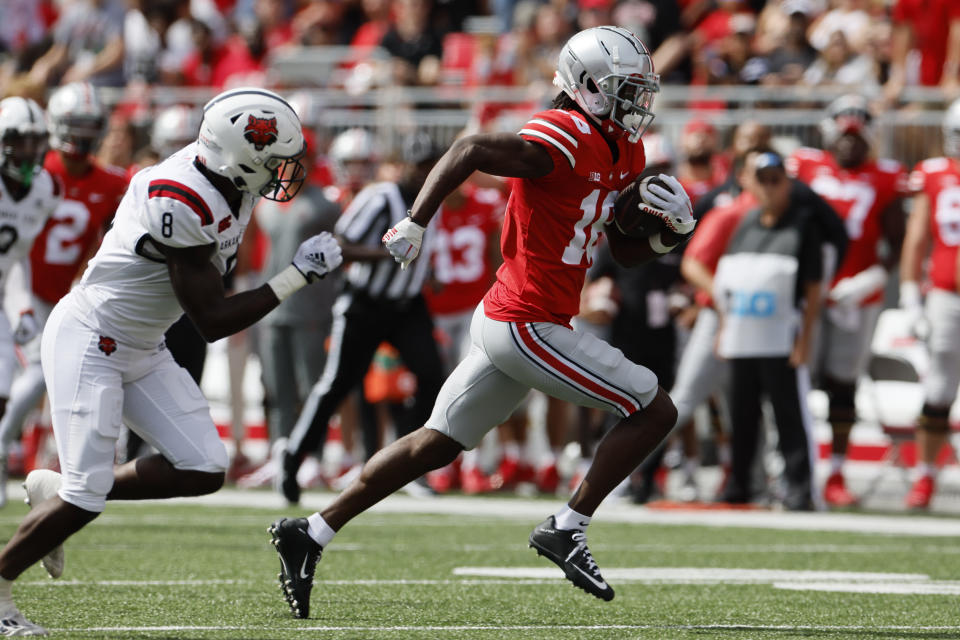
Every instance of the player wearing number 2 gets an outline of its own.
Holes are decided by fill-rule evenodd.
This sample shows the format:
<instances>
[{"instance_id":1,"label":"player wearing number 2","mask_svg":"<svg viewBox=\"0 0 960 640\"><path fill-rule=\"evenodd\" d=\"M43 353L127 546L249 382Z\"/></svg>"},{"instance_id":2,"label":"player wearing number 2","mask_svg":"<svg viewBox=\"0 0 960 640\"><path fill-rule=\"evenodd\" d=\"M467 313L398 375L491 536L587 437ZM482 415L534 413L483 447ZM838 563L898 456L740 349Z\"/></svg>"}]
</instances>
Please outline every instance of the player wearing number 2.
<instances>
[{"instance_id":1,"label":"player wearing number 2","mask_svg":"<svg viewBox=\"0 0 960 640\"><path fill-rule=\"evenodd\" d=\"M340 264L340 247L329 233L314 236L301 244L290 266L259 288L226 296L222 277L231 267L258 196L286 202L295 196L303 182L305 144L297 114L281 97L264 89L242 88L221 93L206 104L198 140L157 165L136 173L116 213L114 223L78 285L55 305L43 334L41 353L62 473L44 470L30 472L24 484L32 509L0 554L0 635L45 635L45 629L25 619L12 600L12 582L39 559L53 578L63 572L63 541L102 513L107 499L143 499L206 494L217 490L223 483L228 455L211 419L208 404L191 376L176 364L163 342L164 332L185 312L209 342L252 325L294 292ZM160 452L114 467L114 449L124 423Z\"/></svg>"},{"instance_id":2,"label":"player wearing number 2","mask_svg":"<svg viewBox=\"0 0 960 640\"><path fill-rule=\"evenodd\" d=\"M501 238L503 264L472 320L472 350L445 382L426 425L377 453L365 466L360 475L328 508L307 518L283 519L269 527L282 562L282 586L294 615L307 617L315 565L323 548L348 521L417 476L451 462L462 450L473 448L490 428L506 419L531 387L579 405L606 409L622 418L598 446L594 463L569 503L534 529L529 544L562 568L573 584L606 601L614 596L587 547L585 530L600 503L664 438L676 420L676 408L651 371L626 359L620 351L593 336L572 331L569 319L579 311L579 295L600 234L608 233L612 254L621 263L635 264L668 251L695 227L689 199L673 177L650 199L669 228L650 239L630 239L609 226L616 195L644 169L643 145L638 140L653 117L652 100L660 85L646 47L629 31L616 27L594 27L574 35L561 50L555 82L561 90L552 109L535 114L518 134L484 134L458 139L432 170L409 215L382 238L389 252L404 266L416 258L425 227L443 199L476 170L514 178Z\"/></svg>"},{"instance_id":3,"label":"player wearing number 2","mask_svg":"<svg viewBox=\"0 0 960 640\"><path fill-rule=\"evenodd\" d=\"M881 308L884 286L888 279L888 269L897 262L904 232L903 196L907 188L906 172L897 161L872 158L872 117L865 97L850 94L839 98L830 104L820 126L825 150L800 148L787 160L787 167L792 176L806 183L831 205L844 222L849 241L845 255L832 280L822 318L815 365L820 377L819 385L829 396L829 420L833 431L831 469L824 488L824 502L836 506L850 506L857 500L846 488L842 468L846 456L850 432L856 419L854 400L856 381L865 368L874 327ZM882 263L878 254L878 243L884 239L890 250Z\"/></svg>"},{"instance_id":4,"label":"player wearing number 2","mask_svg":"<svg viewBox=\"0 0 960 640\"><path fill-rule=\"evenodd\" d=\"M69 290L80 269L102 238L126 189L127 181L122 170L100 165L91 155L106 125L106 113L92 85L85 83L72 83L54 91L48 103L48 124L51 150L46 156L43 167L62 182L64 192L63 199L36 239L30 252L32 303L22 314L31 316L39 333L53 307ZM18 437L27 414L37 403L45 390L40 361L40 333L21 348L27 365L13 383L7 410L0 422L0 464L5 472L7 446ZM0 503L6 500L6 478L0 476Z\"/></svg>"},{"instance_id":5,"label":"player wearing number 2","mask_svg":"<svg viewBox=\"0 0 960 640\"><path fill-rule=\"evenodd\" d=\"M915 192L904 241L900 269L900 306L908 311L914 332L921 338L926 338L930 359L924 382L925 401L917 423L916 436L917 461L915 482L906 498L907 507L927 509L933 496L937 456L948 438L950 409L956 397L960 376L960 351L957 347L957 339L960 334L960 280L958 276L960 237L960 99L951 104L945 114L943 124L943 141L944 157L928 159L920 163L910 175L910 190ZM924 306L921 300L920 287L927 251L930 250L930 288Z\"/></svg>"}]
</instances>

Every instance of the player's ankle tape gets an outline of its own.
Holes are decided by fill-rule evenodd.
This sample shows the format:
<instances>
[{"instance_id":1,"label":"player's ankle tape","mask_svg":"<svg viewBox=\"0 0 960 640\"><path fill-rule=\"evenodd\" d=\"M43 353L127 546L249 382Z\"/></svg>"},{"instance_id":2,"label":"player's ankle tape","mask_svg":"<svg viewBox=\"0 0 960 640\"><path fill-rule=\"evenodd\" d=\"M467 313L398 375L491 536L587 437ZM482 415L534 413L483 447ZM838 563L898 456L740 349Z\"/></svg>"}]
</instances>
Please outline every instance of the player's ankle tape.
<instances>
[{"instance_id":1,"label":"player's ankle tape","mask_svg":"<svg viewBox=\"0 0 960 640\"><path fill-rule=\"evenodd\" d=\"M649 236L648 240L651 247L657 254L664 254L668 253L676 247L680 243L676 243L672 245L666 245L662 242L660 232Z\"/></svg>"},{"instance_id":2,"label":"player's ankle tape","mask_svg":"<svg viewBox=\"0 0 960 640\"><path fill-rule=\"evenodd\" d=\"M268 286L272 289L277 298L281 302L298 290L309 284L304 276L295 266L291 264L285 269L277 274L267 282Z\"/></svg>"}]
</instances>

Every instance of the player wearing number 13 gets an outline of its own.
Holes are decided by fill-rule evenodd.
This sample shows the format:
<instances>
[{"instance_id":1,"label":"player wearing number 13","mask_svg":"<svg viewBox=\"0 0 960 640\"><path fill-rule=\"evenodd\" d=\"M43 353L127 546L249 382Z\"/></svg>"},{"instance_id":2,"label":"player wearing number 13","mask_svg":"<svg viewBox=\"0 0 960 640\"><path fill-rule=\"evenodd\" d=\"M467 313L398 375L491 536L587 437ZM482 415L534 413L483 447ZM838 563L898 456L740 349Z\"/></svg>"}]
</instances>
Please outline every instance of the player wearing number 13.
<instances>
[{"instance_id":1,"label":"player wearing number 13","mask_svg":"<svg viewBox=\"0 0 960 640\"><path fill-rule=\"evenodd\" d=\"M830 103L820 126L825 150L800 148L787 161L788 173L808 185L832 207L843 220L849 240L845 254L834 275L827 296L820 328L814 371L819 377L819 386L830 396L829 419L833 430L831 469L824 488L824 499L828 505L849 506L857 500L846 488L842 471L850 433L856 418L854 395L857 380L864 370L875 323L879 315L889 268L898 262L904 231L904 216L902 198L907 192L907 175L899 162L871 157L873 142L872 116L866 98L851 93ZM890 249L882 263L877 248L882 239Z\"/></svg>"},{"instance_id":2,"label":"player wearing number 13","mask_svg":"<svg viewBox=\"0 0 960 640\"><path fill-rule=\"evenodd\" d=\"M281 97L264 89L242 87L217 95L206 105L198 139L164 161L136 174L116 213L114 223L78 285L54 306L42 336L41 360L49 396L61 472L33 471L25 483L32 510L0 554L0 625L16 623L17 629L0 629L2 635L42 635L45 630L23 618L12 601L11 582L39 559L53 578L63 572L62 542L100 514L107 499L145 499L206 494L218 490L223 482L228 456L210 416L208 404L190 375L176 364L163 342L165 331L185 312L209 342L252 325L297 290L340 264L340 247L329 233L304 240L293 258L293 264L259 288L226 296L222 277L230 268L259 196L286 202L296 196L305 175L301 159L306 147L297 115ZM160 452L115 467L113 451L123 423Z\"/></svg>"},{"instance_id":3,"label":"player wearing number 13","mask_svg":"<svg viewBox=\"0 0 960 640\"><path fill-rule=\"evenodd\" d=\"M638 140L652 118L652 99L659 86L647 48L629 31L616 27L595 27L574 35L561 50L555 83L561 90L552 109L534 115L518 134L484 134L458 139L432 170L407 219L396 224L382 239L396 260L405 265L416 257L425 227L445 197L476 170L514 178L501 239L503 261L494 284L476 310L471 327L473 347L444 384L426 425L382 450L366 464L359 477L328 508L305 519L284 519L270 528L282 561L284 591L295 615L306 616L315 564L321 549L346 522L423 473L450 463L462 450L474 448L492 427L504 421L531 388L580 405L605 409L621 418L596 449L595 462L568 504L533 530L529 544L560 567L574 584L600 599L612 600L614 591L604 580L586 544L585 530L601 501L658 445L675 423L677 409L650 370L626 359L620 351L592 336L572 331L569 322L579 308L579 295L600 234L607 233L614 258L628 266L658 256L694 229L690 203L682 188L662 189L661 215L670 231L651 239L630 239L609 225L614 199L644 168L643 146Z\"/></svg>"}]
</instances>

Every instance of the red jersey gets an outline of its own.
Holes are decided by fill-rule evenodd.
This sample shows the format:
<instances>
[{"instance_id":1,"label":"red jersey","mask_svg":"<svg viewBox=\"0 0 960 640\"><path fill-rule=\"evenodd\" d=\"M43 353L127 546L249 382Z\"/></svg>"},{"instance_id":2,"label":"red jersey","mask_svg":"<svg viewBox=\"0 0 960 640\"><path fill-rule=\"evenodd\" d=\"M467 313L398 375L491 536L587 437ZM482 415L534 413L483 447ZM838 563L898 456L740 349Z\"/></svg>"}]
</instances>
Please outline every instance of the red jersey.
<instances>
[{"instance_id":1,"label":"red jersey","mask_svg":"<svg viewBox=\"0 0 960 640\"><path fill-rule=\"evenodd\" d=\"M884 159L870 160L855 168L847 169L840 167L832 155L822 150L801 147L787 160L787 169L790 174L808 185L829 203L844 221L849 241L844 259L837 270L832 284L844 278L850 277L878 263L877 246L882 234L882 216L887 207L898 198L908 193L907 173L899 162ZM883 295L882 288L861 303L870 304L880 301Z\"/></svg>"},{"instance_id":2,"label":"red jersey","mask_svg":"<svg viewBox=\"0 0 960 640\"><path fill-rule=\"evenodd\" d=\"M543 321L568 325L571 318L579 312L580 293L604 226L611 219L614 200L619 192L643 170L645 163L642 143L631 144L625 136L616 141L617 158L596 124L577 111L553 109L535 114L518 134L527 141L542 145L552 155L554 167L546 176L534 179L512 179L501 239L501 250L504 262L497 273L497 280L483 300L486 316L499 321L537 322Z\"/></svg>"},{"instance_id":3,"label":"red jersey","mask_svg":"<svg viewBox=\"0 0 960 640\"><path fill-rule=\"evenodd\" d=\"M122 169L101 166L94 161L92 167L85 175L78 177L68 174L58 152L52 151L46 154L44 166L49 172L60 179L65 187L64 199L58 207L34 242L30 254L33 292L36 296L53 305L67 293L92 245L101 239L101 231L113 216L126 189L128 182Z\"/></svg>"},{"instance_id":4,"label":"red jersey","mask_svg":"<svg viewBox=\"0 0 960 640\"><path fill-rule=\"evenodd\" d=\"M952 292L957 292L957 252L960 245L960 162L954 159L941 157L926 160L918 164L910 176L910 187L912 191L922 192L928 196L930 203L930 222L933 241L930 271L931 282L934 287Z\"/></svg>"},{"instance_id":5,"label":"red jersey","mask_svg":"<svg viewBox=\"0 0 960 640\"><path fill-rule=\"evenodd\" d=\"M692 258L703 264L711 273L715 273L720 259L725 252L730 239L748 210L756 204L756 199L748 192L744 191L731 202L711 209L698 224L695 233L684 250L684 258ZM695 294L695 302L702 306L713 306L712 294L698 288Z\"/></svg>"},{"instance_id":6,"label":"red jersey","mask_svg":"<svg viewBox=\"0 0 960 640\"><path fill-rule=\"evenodd\" d=\"M892 16L894 23L906 23L912 28L914 45L920 52L920 81L922 85L931 86L939 84L946 59L948 41L952 21L960 19L960 4L954 0L898 0L893 9Z\"/></svg>"},{"instance_id":7,"label":"red jersey","mask_svg":"<svg viewBox=\"0 0 960 640\"><path fill-rule=\"evenodd\" d=\"M471 310L482 300L492 281L494 266L490 258L491 248L490 244L491 236L501 227L505 203L499 191L488 189L470 189L462 206L454 210L445 203L442 207L438 226L434 231L432 255L435 278L444 286L438 291L426 290L425 295L429 309L434 314L450 314Z\"/></svg>"}]
</instances>

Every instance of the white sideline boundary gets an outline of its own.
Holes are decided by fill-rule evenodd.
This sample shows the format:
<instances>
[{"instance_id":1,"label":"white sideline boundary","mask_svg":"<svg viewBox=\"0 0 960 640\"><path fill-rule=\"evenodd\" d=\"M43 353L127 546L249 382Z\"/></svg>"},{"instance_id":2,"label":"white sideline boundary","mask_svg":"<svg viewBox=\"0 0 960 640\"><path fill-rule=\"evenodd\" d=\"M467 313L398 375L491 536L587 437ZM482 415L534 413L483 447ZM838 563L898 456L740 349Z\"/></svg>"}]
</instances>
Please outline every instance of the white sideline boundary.
<instances>
[{"instance_id":1,"label":"white sideline boundary","mask_svg":"<svg viewBox=\"0 0 960 640\"><path fill-rule=\"evenodd\" d=\"M889 516L875 514L725 510L656 510L617 501L606 501L596 513L596 522L665 525L686 525L729 528L750 528L784 530L823 531L930 537L960 537L960 519L909 514ZM516 498L442 496L429 498L415 498L394 494L371 508L368 513L413 513L518 520L532 523L554 512L563 502L562 497L555 500L532 500ZM272 492L225 489L214 494L197 498L182 498L166 501L175 504L201 504L214 506L256 507L278 509L282 508L295 515L305 515L324 508L336 497L330 493L306 493L298 507L288 507L281 495ZM361 523L362 517L350 526Z\"/></svg>"}]
</instances>

